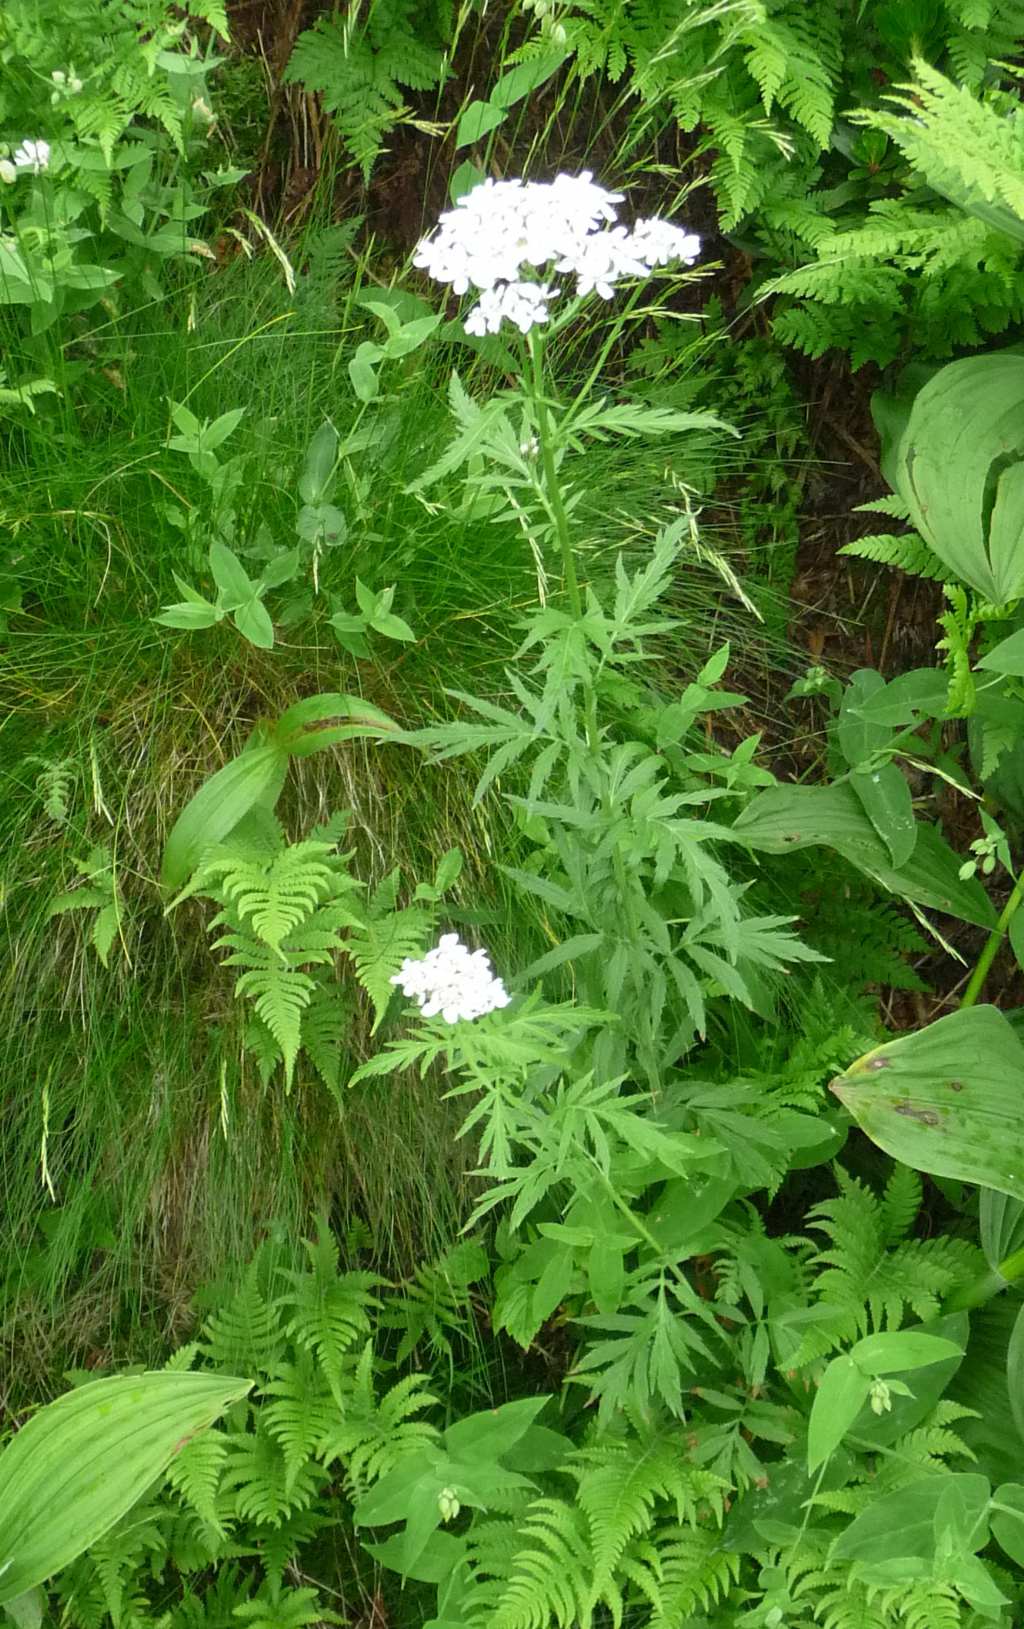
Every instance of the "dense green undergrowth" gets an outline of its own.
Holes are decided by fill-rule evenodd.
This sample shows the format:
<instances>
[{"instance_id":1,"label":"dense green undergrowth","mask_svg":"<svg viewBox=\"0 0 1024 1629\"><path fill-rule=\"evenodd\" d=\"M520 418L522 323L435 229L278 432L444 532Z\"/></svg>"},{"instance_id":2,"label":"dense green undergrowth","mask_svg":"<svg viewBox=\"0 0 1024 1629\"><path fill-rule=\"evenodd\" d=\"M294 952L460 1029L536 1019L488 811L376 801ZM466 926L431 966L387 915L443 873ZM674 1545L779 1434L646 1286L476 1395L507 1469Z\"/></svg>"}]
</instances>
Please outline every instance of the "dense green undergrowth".
<instances>
[{"instance_id":1,"label":"dense green undergrowth","mask_svg":"<svg viewBox=\"0 0 1024 1629\"><path fill-rule=\"evenodd\" d=\"M0 968L0 1432L0 1602L23 1629L212 1629L329 1623L438 1629L982 1629L1012 1629L1024 1605L1024 1156L1017 1108L1024 1056L1012 963L1022 965L1022 361L1016 345L1024 191L1014 70L1024 16L1015 4L772 4L428 6L292 14L286 51L217 7L142 0L15 1L0 19L0 446L0 897L9 952ZM816 411L850 376L792 370L791 349L889 368L873 397L881 529L844 549L890 580L891 621L908 577L942 585L932 667L809 666L788 633L808 490L822 513ZM514 265L541 316L499 320ZM448 203L456 219L409 260Z\"/></svg>"}]
</instances>

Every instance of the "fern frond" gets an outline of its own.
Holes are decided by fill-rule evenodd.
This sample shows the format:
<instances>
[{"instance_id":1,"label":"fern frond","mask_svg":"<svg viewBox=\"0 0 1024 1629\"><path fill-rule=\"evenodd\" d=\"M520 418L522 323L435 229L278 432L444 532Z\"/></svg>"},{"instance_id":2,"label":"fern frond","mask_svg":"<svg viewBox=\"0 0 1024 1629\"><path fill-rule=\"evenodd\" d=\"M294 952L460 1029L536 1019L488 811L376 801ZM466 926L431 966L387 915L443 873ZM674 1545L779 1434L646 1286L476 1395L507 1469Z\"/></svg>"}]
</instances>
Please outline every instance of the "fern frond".
<instances>
[{"instance_id":1,"label":"fern frond","mask_svg":"<svg viewBox=\"0 0 1024 1629\"><path fill-rule=\"evenodd\" d=\"M328 1622L332 1615L325 1612L317 1590L309 1587L295 1588L274 1587L265 1581L255 1597L239 1604L234 1610L234 1616L253 1629L305 1629L309 1625Z\"/></svg>"},{"instance_id":2,"label":"fern frond","mask_svg":"<svg viewBox=\"0 0 1024 1629\"><path fill-rule=\"evenodd\" d=\"M405 1456L419 1451L437 1441L437 1428L415 1417L439 1401L428 1389L428 1377L418 1374L404 1376L379 1399L376 1394L372 1343L367 1342L355 1368L342 1417L326 1430L319 1450L324 1463L330 1465L336 1459L343 1461L347 1486L356 1499Z\"/></svg>"},{"instance_id":3,"label":"fern frond","mask_svg":"<svg viewBox=\"0 0 1024 1629\"><path fill-rule=\"evenodd\" d=\"M234 852L216 854L201 866L194 888L207 889L210 882L219 881L219 892L231 912L223 912L222 921L235 919L265 944L279 950L284 939L311 917L317 906L332 894L335 872L328 862L335 845L309 839L286 846L272 856L248 859Z\"/></svg>"},{"instance_id":4,"label":"fern frond","mask_svg":"<svg viewBox=\"0 0 1024 1629\"><path fill-rule=\"evenodd\" d=\"M369 1333L369 1309L381 1306L373 1291L382 1281L374 1274L358 1272L342 1273L338 1270L337 1247L326 1224L322 1223L317 1241L303 1241L313 1270L279 1269L279 1276L290 1286L274 1303L285 1310L287 1335L317 1360L335 1397L341 1402L341 1379L346 1357L355 1343Z\"/></svg>"},{"instance_id":5,"label":"fern frond","mask_svg":"<svg viewBox=\"0 0 1024 1629\"><path fill-rule=\"evenodd\" d=\"M301 1041L302 1015L310 1003L317 986L309 974L296 967L282 966L280 958L273 950L247 935L235 933L223 935L214 948L232 948L232 955L225 959L224 966L246 966L234 985L235 993L252 998L258 1016L279 1048L284 1062L286 1082L290 1085ZM322 962L331 960L327 952L320 952L302 959Z\"/></svg>"},{"instance_id":6,"label":"fern frond","mask_svg":"<svg viewBox=\"0 0 1024 1629\"><path fill-rule=\"evenodd\" d=\"M376 891L369 901L361 924L352 928L347 939L347 950L352 959L359 983L369 996L374 1008L374 1034L385 1015L396 989L390 981L406 958L415 958L421 954L433 921L432 913L422 906L411 906L401 910L394 909L398 875L394 873Z\"/></svg>"},{"instance_id":7,"label":"fern frond","mask_svg":"<svg viewBox=\"0 0 1024 1629\"><path fill-rule=\"evenodd\" d=\"M290 1471L284 1450L275 1437L261 1427L258 1416L255 1431L228 1433L221 1487L230 1496L235 1517L278 1528L294 1510L305 1510L312 1504L323 1474L313 1461L305 1461Z\"/></svg>"},{"instance_id":8,"label":"fern frond","mask_svg":"<svg viewBox=\"0 0 1024 1629\"><path fill-rule=\"evenodd\" d=\"M322 1496L311 1509L293 1509L273 1529L261 1528L259 1535L259 1558L265 1578L272 1590L281 1588L287 1571L294 1571L296 1558L318 1533L332 1525L334 1519L326 1502ZM212 1624L209 1629L218 1629Z\"/></svg>"},{"instance_id":9,"label":"fern frond","mask_svg":"<svg viewBox=\"0 0 1024 1629\"><path fill-rule=\"evenodd\" d=\"M920 1175L910 1167L898 1164L893 1167L886 1184L880 1207L880 1219L882 1234L885 1243L890 1246L905 1238L911 1230L920 1210L923 1190Z\"/></svg>"},{"instance_id":10,"label":"fern frond","mask_svg":"<svg viewBox=\"0 0 1024 1629\"><path fill-rule=\"evenodd\" d=\"M942 581L949 578L949 570L930 549L918 533L912 531L904 534L871 534L841 546L837 552L841 555L850 556L894 567L912 576L934 581Z\"/></svg>"},{"instance_id":11,"label":"fern frond","mask_svg":"<svg viewBox=\"0 0 1024 1629\"><path fill-rule=\"evenodd\" d=\"M633 1441L580 1450L566 1468L577 1482L577 1498L588 1524L592 1555L593 1587L600 1594L611 1580L630 1541L650 1528L654 1509L660 1501L672 1501L679 1521L693 1515L696 1503L679 1439L667 1436L641 1444ZM727 1486L712 1479L720 1503Z\"/></svg>"},{"instance_id":12,"label":"fern frond","mask_svg":"<svg viewBox=\"0 0 1024 1629\"><path fill-rule=\"evenodd\" d=\"M560 1500L543 1497L532 1502L519 1527L521 1545L516 1554L509 1574L495 1593L488 1619L490 1629L573 1629L580 1624L590 1624L597 1598L590 1581L590 1547L582 1513Z\"/></svg>"},{"instance_id":13,"label":"fern frond","mask_svg":"<svg viewBox=\"0 0 1024 1629\"><path fill-rule=\"evenodd\" d=\"M339 1090L344 1043L351 1029L353 1011L351 1002L341 988L333 984L317 983L300 1020L300 1040L301 1046L329 1090L336 1094Z\"/></svg>"},{"instance_id":14,"label":"fern frond","mask_svg":"<svg viewBox=\"0 0 1024 1629\"><path fill-rule=\"evenodd\" d=\"M296 1361L282 1361L276 1368L272 1377L261 1385L261 1395L276 1399L259 1411L261 1424L278 1443L283 1451L285 1464L285 1489L289 1495L303 1469L313 1457L319 1443L336 1419L338 1406L318 1376L309 1353L301 1350Z\"/></svg>"},{"instance_id":15,"label":"fern frond","mask_svg":"<svg viewBox=\"0 0 1024 1629\"><path fill-rule=\"evenodd\" d=\"M285 1339L277 1309L268 1302L260 1291L257 1280L257 1265L254 1261L247 1271L241 1288L227 1305L206 1320L200 1350L213 1365L229 1372L269 1375L284 1355Z\"/></svg>"},{"instance_id":16,"label":"fern frond","mask_svg":"<svg viewBox=\"0 0 1024 1629\"><path fill-rule=\"evenodd\" d=\"M649 1629L668 1629L695 1620L697 1614L709 1614L726 1598L739 1576L742 1557L722 1547L721 1533L713 1527L670 1527L657 1534L656 1547L659 1600L658 1608L650 1618Z\"/></svg>"},{"instance_id":17,"label":"fern frond","mask_svg":"<svg viewBox=\"0 0 1024 1629\"><path fill-rule=\"evenodd\" d=\"M437 44L423 38L416 21L430 21L410 0L378 0L361 29L351 14L319 18L313 27L298 36L284 76L287 83L302 83L319 93L325 109L332 116L344 143L367 180L390 130L407 116L404 90L429 90L442 81L445 60Z\"/></svg>"},{"instance_id":18,"label":"fern frond","mask_svg":"<svg viewBox=\"0 0 1024 1629\"><path fill-rule=\"evenodd\" d=\"M219 1485L227 1451L227 1442L223 1432L211 1428L187 1443L171 1462L167 1472L168 1481L201 1519L222 1538L226 1532L218 1505Z\"/></svg>"},{"instance_id":19,"label":"fern frond","mask_svg":"<svg viewBox=\"0 0 1024 1629\"><path fill-rule=\"evenodd\" d=\"M395 1360L401 1364L411 1353L425 1335L433 1351L444 1354L451 1360L452 1350L449 1334L468 1335L472 1306L471 1287L487 1275L488 1267L487 1253L477 1241L467 1240L448 1251L438 1261L421 1265L403 1286L401 1295L389 1302L382 1320L385 1326L404 1330Z\"/></svg>"}]
</instances>

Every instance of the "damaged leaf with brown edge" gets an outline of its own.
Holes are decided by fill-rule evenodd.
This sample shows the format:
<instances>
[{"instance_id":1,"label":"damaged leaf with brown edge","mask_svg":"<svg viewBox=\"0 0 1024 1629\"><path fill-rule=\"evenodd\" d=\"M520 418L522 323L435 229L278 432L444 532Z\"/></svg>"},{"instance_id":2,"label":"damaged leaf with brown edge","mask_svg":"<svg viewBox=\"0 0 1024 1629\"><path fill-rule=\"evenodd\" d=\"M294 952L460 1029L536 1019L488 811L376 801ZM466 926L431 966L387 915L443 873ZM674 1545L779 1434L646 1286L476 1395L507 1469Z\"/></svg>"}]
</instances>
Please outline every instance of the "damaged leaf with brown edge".
<instances>
[{"instance_id":1,"label":"damaged leaf with brown edge","mask_svg":"<svg viewBox=\"0 0 1024 1629\"><path fill-rule=\"evenodd\" d=\"M1004 1014L989 1005L957 1011L920 1031L893 1040L862 1056L830 1086L868 1137L890 1155L913 1168L937 1176L969 1181L1024 1200L1024 1048Z\"/></svg>"}]
</instances>

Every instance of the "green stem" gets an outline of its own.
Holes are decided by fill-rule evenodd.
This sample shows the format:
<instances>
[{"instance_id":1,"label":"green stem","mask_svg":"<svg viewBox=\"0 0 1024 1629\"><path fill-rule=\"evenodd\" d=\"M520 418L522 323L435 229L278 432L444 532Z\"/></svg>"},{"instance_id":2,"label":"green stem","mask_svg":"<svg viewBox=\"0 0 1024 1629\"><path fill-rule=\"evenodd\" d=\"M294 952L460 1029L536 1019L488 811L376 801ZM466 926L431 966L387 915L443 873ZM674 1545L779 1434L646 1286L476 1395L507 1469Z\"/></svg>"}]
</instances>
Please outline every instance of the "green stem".
<instances>
[{"instance_id":1,"label":"green stem","mask_svg":"<svg viewBox=\"0 0 1024 1629\"><path fill-rule=\"evenodd\" d=\"M552 426L544 390L543 337L539 327L530 330L529 345L532 367L532 393L546 489L547 503L558 541L562 558L563 578L573 616L578 620L582 618L583 606L571 543L568 519L561 493L555 461Z\"/></svg>"},{"instance_id":2,"label":"green stem","mask_svg":"<svg viewBox=\"0 0 1024 1629\"><path fill-rule=\"evenodd\" d=\"M531 363L531 392L537 426L537 436L541 452L547 509L553 524L561 552L564 584L573 617L580 622L583 617L583 605L572 547L568 516L563 502L555 459L553 427L545 390L544 363L544 335L536 325L530 332L528 341ZM639 940L633 897L620 847L615 843L613 862L627 936L635 943ZM583 717L588 748L600 768L601 761L601 734L598 721L596 691L592 678L583 685ZM615 810L603 775L602 805L607 821L611 822ZM660 1075L654 1055L647 1055L647 1070L653 1081Z\"/></svg>"},{"instance_id":3,"label":"green stem","mask_svg":"<svg viewBox=\"0 0 1024 1629\"><path fill-rule=\"evenodd\" d=\"M984 1304L1012 1284L1024 1278L1024 1248L1014 1252L995 1267L980 1277L955 1288L942 1302L941 1311L943 1315L963 1310L970 1310Z\"/></svg>"},{"instance_id":4,"label":"green stem","mask_svg":"<svg viewBox=\"0 0 1024 1629\"><path fill-rule=\"evenodd\" d=\"M1024 898L1024 871L1022 871L1004 908L983 949L960 1004L961 1009L973 1006L978 1000L992 963L1005 938L1008 926Z\"/></svg>"}]
</instances>

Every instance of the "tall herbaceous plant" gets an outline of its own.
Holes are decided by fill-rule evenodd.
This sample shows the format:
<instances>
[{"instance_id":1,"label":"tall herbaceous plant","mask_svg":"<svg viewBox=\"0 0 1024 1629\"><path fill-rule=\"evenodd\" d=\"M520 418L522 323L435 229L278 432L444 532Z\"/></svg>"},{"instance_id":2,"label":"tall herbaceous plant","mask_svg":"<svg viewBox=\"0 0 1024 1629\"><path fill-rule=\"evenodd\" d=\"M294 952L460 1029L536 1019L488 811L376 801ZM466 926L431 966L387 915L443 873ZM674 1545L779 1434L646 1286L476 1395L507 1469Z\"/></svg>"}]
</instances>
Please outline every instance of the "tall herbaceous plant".
<instances>
[{"instance_id":1,"label":"tall herbaceous plant","mask_svg":"<svg viewBox=\"0 0 1024 1629\"><path fill-rule=\"evenodd\" d=\"M166 1409L182 1387L144 1386L160 1430L108 1511L93 1486L85 1557L64 1532L56 1552L39 1513L46 1484L0 1458L0 1604L7 1568L18 1622L40 1622L39 1583L60 1563L62 1612L82 1629L109 1615L190 1625L225 1611L259 1625L330 1620L316 1581L324 1529L344 1522L355 1569L394 1579L394 1612L437 1629L590 1629L599 1624L722 1629L973 1629L1019 1616L1024 1488L977 1424L970 1397L1001 1395L1015 1416L1021 1357L978 1378L993 1326L1020 1271L1021 1180L1009 1147L1021 1052L1011 1025L968 992L965 1013L869 1051L871 1017L827 984L812 913L788 910L770 857L826 845L880 889L1001 932L978 881L895 785L932 693L861 683L837 730L846 765L827 788L781 784L763 761L720 645L676 678L680 623L663 610L699 519L685 500L642 559L596 587L582 506L594 445L731 431L713 416L614 398L601 381L624 324L652 277L691 277L701 245L681 224L619 218L626 199L582 175L484 182L464 193L414 251L414 266L464 304L461 325L502 382L474 389L451 373L449 443L407 486L428 507L509 522L537 583L498 696L446 690L443 722L410 729L357 693L306 694L254 734L179 813L162 860L166 911L198 897L245 1017L241 1043L269 1094L324 1084L340 1111L405 1074L413 1091L461 1101L477 1179L459 1243L397 1288L359 1265L364 1240L349 1227L343 1266L326 1222L298 1267L265 1252L174 1363L228 1375L166 1458ZM355 741L392 744L409 766L473 757L478 807L510 810L521 845L492 863L541 921L547 948L525 967L491 954L486 919L458 889L462 855L439 855L432 880L364 882L341 814L292 842L274 811L297 758ZM216 602L192 590L160 620L184 634L225 620L257 650L275 651L275 619L263 598L309 570L316 595L336 517L344 441L330 424L314 437L302 483L306 533L252 579L227 540L209 545ZM924 1189L910 1164L857 1177L837 1163L851 1119L825 1095L825 1079L861 1051L834 1091L873 1136L952 1184L980 1184L981 1250L962 1227L916 1236ZM385 344L353 355L349 374L361 402L375 401L376 368L429 342L441 313L405 322L390 310ZM389 594L357 585L358 612L334 615L343 650L380 636L414 643ZM177 407L175 445L224 493L229 487L205 424ZM87 1393L71 1414L79 1446L108 1464L117 1448ZM136 1481L165 1467L170 1485L136 1522L110 1529ZM585 315L590 326L587 371L567 386L559 341ZM2 1549L5 1530L34 1537L33 1565ZM350 1074L341 1061L356 1029L370 1055ZM42 164L39 146L9 160L16 173ZM958 1064L937 1095L932 1057ZM118 904L86 875L116 928ZM54 1415L37 1432L53 1453Z\"/></svg>"}]
</instances>

